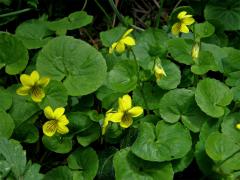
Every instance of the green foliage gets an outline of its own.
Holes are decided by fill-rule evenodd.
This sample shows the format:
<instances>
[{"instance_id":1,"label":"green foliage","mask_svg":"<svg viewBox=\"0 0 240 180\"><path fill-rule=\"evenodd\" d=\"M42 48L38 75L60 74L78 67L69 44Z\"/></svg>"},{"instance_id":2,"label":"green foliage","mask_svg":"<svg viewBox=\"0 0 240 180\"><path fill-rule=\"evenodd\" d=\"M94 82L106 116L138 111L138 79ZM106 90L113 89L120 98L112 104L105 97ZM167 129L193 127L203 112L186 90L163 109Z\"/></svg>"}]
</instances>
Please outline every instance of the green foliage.
<instances>
[{"instance_id":1,"label":"green foliage","mask_svg":"<svg viewBox=\"0 0 240 180\"><path fill-rule=\"evenodd\" d=\"M27 64L28 60L28 52L22 42L12 35L8 33L1 32L0 35L0 46L2 50L1 49L0 56L0 68L5 67L5 71L7 74L14 75L19 73L24 70Z\"/></svg>"},{"instance_id":2,"label":"green foliage","mask_svg":"<svg viewBox=\"0 0 240 180\"><path fill-rule=\"evenodd\" d=\"M233 98L232 92L230 90L225 84L217 80L208 78L199 82L197 86L195 94L196 98L196 101L201 110L210 116L215 117L219 117L223 116L225 111L225 107L230 104Z\"/></svg>"},{"instance_id":3,"label":"green foliage","mask_svg":"<svg viewBox=\"0 0 240 180\"><path fill-rule=\"evenodd\" d=\"M37 70L43 75L48 76L52 79L60 81L63 80L63 83L67 90L69 95L76 96L85 95L93 92L102 85L105 78L106 72L106 65L104 60L101 54L96 50L85 42L66 36L62 36L51 40L41 51L37 59L37 64L36 62Z\"/></svg>"},{"instance_id":4,"label":"green foliage","mask_svg":"<svg viewBox=\"0 0 240 180\"><path fill-rule=\"evenodd\" d=\"M171 165L171 163L161 163L145 161L137 157L133 154L131 152L128 147L127 149L123 149L115 154L114 159L113 161L116 175L116 179L120 179L118 180L125 179L137 179L141 180L144 179L148 180L153 179L159 179L157 178L169 180L173 178L173 171Z\"/></svg>"},{"instance_id":5,"label":"green foliage","mask_svg":"<svg viewBox=\"0 0 240 180\"><path fill-rule=\"evenodd\" d=\"M209 179L234 180L240 178L240 49L240 10L240 4L237 0L173 1L146 1L120 1L115 4L113 0L105 1L72 1L0 0L0 50L0 179L37 180L50 180L54 179L71 180L115 179L120 180L134 180ZM176 35L171 33L173 27L181 31ZM39 101L31 97L38 97Z\"/></svg>"}]
</instances>

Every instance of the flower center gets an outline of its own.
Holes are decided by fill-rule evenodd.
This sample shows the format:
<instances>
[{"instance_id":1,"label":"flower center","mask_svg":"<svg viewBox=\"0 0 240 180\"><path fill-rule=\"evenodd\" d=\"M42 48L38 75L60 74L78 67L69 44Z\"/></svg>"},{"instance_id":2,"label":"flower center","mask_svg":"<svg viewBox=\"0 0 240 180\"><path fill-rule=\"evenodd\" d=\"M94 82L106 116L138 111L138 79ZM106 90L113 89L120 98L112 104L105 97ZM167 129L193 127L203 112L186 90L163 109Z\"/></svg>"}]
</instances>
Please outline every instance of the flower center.
<instances>
[{"instance_id":1,"label":"flower center","mask_svg":"<svg viewBox=\"0 0 240 180\"><path fill-rule=\"evenodd\" d=\"M128 124L131 120L131 116L126 112L124 112L124 114L122 118L122 120L123 122Z\"/></svg>"},{"instance_id":2,"label":"flower center","mask_svg":"<svg viewBox=\"0 0 240 180\"><path fill-rule=\"evenodd\" d=\"M39 97L40 98L42 96L41 89L39 86L33 86L32 89L32 93L35 97Z\"/></svg>"}]
</instances>

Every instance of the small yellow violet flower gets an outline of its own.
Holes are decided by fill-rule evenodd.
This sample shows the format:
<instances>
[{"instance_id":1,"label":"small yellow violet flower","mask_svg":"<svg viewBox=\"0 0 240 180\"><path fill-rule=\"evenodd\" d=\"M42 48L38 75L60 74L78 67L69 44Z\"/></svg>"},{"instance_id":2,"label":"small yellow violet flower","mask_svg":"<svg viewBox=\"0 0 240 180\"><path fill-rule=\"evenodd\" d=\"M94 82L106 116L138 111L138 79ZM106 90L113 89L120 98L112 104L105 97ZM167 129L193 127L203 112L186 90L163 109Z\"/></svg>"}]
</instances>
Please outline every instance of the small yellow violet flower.
<instances>
[{"instance_id":1,"label":"small yellow violet flower","mask_svg":"<svg viewBox=\"0 0 240 180\"><path fill-rule=\"evenodd\" d=\"M123 128L127 128L131 126L133 122L133 117L137 117L141 115L143 112L143 108L139 106L132 107L132 101L130 96L128 95L124 95L124 96L119 98L118 103L118 110L119 111L115 112L111 109L107 112L104 121L102 128L102 134L104 135L106 131L107 126L109 121L117 123L120 123L120 126Z\"/></svg>"},{"instance_id":2,"label":"small yellow violet flower","mask_svg":"<svg viewBox=\"0 0 240 180\"><path fill-rule=\"evenodd\" d=\"M57 132L61 134L65 134L69 132L69 130L67 126L66 125L70 122L64 114L65 110L63 107L57 108L53 111L53 109L49 106L48 106L44 108L44 113L47 119L49 119L49 121L45 122L42 128L43 128L43 133L47 136L51 137L52 136Z\"/></svg>"},{"instance_id":3,"label":"small yellow violet flower","mask_svg":"<svg viewBox=\"0 0 240 180\"><path fill-rule=\"evenodd\" d=\"M111 54L115 51L119 53L121 53L125 51L127 45L128 46L134 46L136 44L134 38L133 38L130 36L129 35L133 30L134 29L131 29L127 30L121 38L117 41L113 43L109 49L109 53Z\"/></svg>"},{"instance_id":4,"label":"small yellow violet flower","mask_svg":"<svg viewBox=\"0 0 240 180\"><path fill-rule=\"evenodd\" d=\"M156 79L156 80L160 80L163 76L167 76L164 70L160 65L156 64L155 64L154 68L154 72Z\"/></svg>"},{"instance_id":5,"label":"small yellow violet flower","mask_svg":"<svg viewBox=\"0 0 240 180\"><path fill-rule=\"evenodd\" d=\"M113 111L113 109L110 109L110 110L106 112L106 115L103 123L102 130L102 134L103 136L106 132L107 127L109 123L109 121L117 123L117 121L118 123L120 118L121 120L121 114L119 114Z\"/></svg>"},{"instance_id":6,"label":"small yellow violet flower","mask_svg":"<svg viewBox=\"0 0 240 180\"><path fill-rule=\"evenodd\" d=\"M41 102L44 97L45 97L44 88L45 87L47 86L50 80L50 79L46 77L40 78L40 76L38 72L37 71L33 71L30 75L24 74L23 73L20 77L20 80L23 86L18 88L16 91L17 94L23 96L29 95L30 94L33 101L36 102Z\"/></svg>"},{"instance_id":7,"label":"small yellow violet flower","mask_svg":"<svg viewBox=\"0 0 240 180\"><path fill-rule=\"evenodd\" d=\"M171 30L172 32L172 34L177 35L181 32L184 33L189 33L189 30L187 26L193 24L195 21L193 17L192 19L192 15L187 15L187 12L185 11L180 12L177 16L177 17L179 20L179 22L177 22L173 25Z\"/></svg>"},{"instance_id":8,"label":"small yellow violet flower","mask_svg":"<svg viewBox=\"0 0 240 180\"><path fill-rule=\"evenodd\" d=\"M240 130L240 123L238 123L237 125L236 123L236 128Z\"/></svg>"}]
</instances>

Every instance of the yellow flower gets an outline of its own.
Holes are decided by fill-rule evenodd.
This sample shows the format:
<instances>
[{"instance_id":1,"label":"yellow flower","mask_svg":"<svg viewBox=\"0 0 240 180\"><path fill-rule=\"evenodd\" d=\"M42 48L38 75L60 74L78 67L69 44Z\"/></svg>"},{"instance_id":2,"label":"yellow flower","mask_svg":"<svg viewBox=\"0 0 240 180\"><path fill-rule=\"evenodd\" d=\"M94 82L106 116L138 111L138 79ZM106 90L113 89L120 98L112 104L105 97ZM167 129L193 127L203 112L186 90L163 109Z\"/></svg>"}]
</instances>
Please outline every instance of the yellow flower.
<instances>
[{"instance_id":1,"label":"yellow flower","mask_svg":"<svg viewBox=\"0 0 240 180\"><path fill-rule=\"evenodd\" d=\"M105 117L102 129L102 134L104 135L106 131L107 126L109 121L117 123L120 123L120 126L123 128L127 128L132 125L133 121L132 118L140 116L143 112L143 108L139 106L132 107L132 101L130 96L128 95L124 95L124 96L119 98L118 103L119 103L117 112L115 112L111 109L106 113L106 117Z\"/></svg>"},{"instance_id":2,"label":"yellow flower","mask_svg":"<svg viewBox=\"0 0 240 180\"><path fill-rule=\"evenodd\" d=\"M16 90L16 92L18 95L25 96L30 94L33 101L36 102L41 102L42 100L45 96L44 90L43 90L48 84L50 80L50 79L46 77L40 78L40 76L38 72L37 71L33 71L30 75L24 74L23 73L20 77L20 80L23 86L22 86Z\"/></svg>"},{"instance_id":3,"label":"yellow flower","mask_svg":"<svg viewBox=\"0 0 240 180\"><path fill-rule=\"evenodd\" d=\"M110 110L106 112L106 116L103 123L102 130L102 134L103 136L106 132L107 127L109 123L109 121L114 122L119 122L119 119L121 119L121 114L119 114L113 111L113 109L110 109Z\"/></svg>"},{"instance_id":4,"label":"yellow flower","mask_svg":"<svg viewBox=\"0 0 240 180\"><path fill-rule=\"evenodd\" d=\"M121 53L125 51L127 45L128 46L134 46L136 44L134 39L132 37L128 36L133 30L134 29L130 29L126 31L122 37L118 41L113 43L109 49L109 52L110 54L114 52L115 51L119 53Z\"/></svg>"},{"instance_id":5,"label":"yellow flower","mask_svg":"<svg viewBox=\"0 0 240 180\"><path fill-rule=\"evenodd\" d=\"M237 125L236 123L236 128L240 130L240 123L238 123Z\"/></svg>"},{"instance_id":6,"label":"yellow flower","mask_svg":"<svg viewBox=\"0 0 240 180\"><path fill-rule=\"evenodd\" d=\"M57 132L61 134L65 134L69 132L69 130L67 126L66 125L70 122L64 114L65 110L63 107L57 108L53 111L53 109L49 106L48 106L44 109L44 113L47 119L49 119L49 121L45 122L43 126L43 133L48 136L50 137L54 135Z\"/></svg>"},{"instance_id":7,"label":"yellow flower","mask_svg":"<svg viewBox=\"0 0 240 180\"><path fill-rule=\"evenodd\" d=\"M189 30L187 26L193 24L195 21L193 17L192 19L192 15L187 15L187 12L185 11L183 11L179 13L177 17L179 20L179 22L177 22L173 25L171 30L172 32L172 34L177 35L181 32L184 33L189 33Z\"/></svg>"},{"instance_id":8,"label":"yellow flower","mask_svg":"<svg viewBox=\"0 0 240 180\"><path fill-rule=\"evenodd\" d=\"M156 80L160 80L163 76L167 76L164 70L160 65L156 64L155 64L154 68L154 72L156 79Z\"/></svg>"}]
</instances>

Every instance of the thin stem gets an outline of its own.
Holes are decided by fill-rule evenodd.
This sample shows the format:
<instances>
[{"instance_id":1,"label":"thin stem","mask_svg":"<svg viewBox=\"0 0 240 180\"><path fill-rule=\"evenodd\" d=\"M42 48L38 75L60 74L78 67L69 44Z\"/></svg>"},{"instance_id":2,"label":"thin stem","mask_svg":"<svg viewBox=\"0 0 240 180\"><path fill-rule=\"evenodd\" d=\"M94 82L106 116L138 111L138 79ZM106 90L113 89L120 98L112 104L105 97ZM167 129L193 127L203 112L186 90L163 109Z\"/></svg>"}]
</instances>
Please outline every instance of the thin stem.
<instances>
[{"instance_id":1,"label":"thin stem","mask_svg":"<svg viewBox=\"0 0 240 180\"><path fill-rule=\"evenodd\" d=\"M127 27L128 25L125 21L123 17L118 10L114 2L112 1L114 0L108 0L110 5L111 5L112 8L114 12L115 13L122 24Z\"/></svg>"},{"instance_id":2,"label":"thin stem","mask_svg":"<svg viewBox=\"0 0 240 180\"><path fill-rule=\"evenodd\" d=\"M114 2L112 1L114 0L108 0L114 12L117 16L119 20L123 25L127 27L130 26L135 29L140 31L144 31L145 30L135 25L129 25L125 22L124 18L120 13L117 8Z\"/></svg>"},{"instance_id":3,"label":"thin stem","mask_svg":"<svg viewBox=\"0 0 240 180\"><path fill-rule=\"evenodd\" d=\"M81 10L82 11L86 8L88 1L89 0L85 0L84 4Z\"/></svg>"},{"instance_id":4,"label":"thin stem","mask_svg":"<svg viewBox=\"0 0 240 180\"><path fill-rule=\"evenodd\" d=\"M105 15L109 22L111 22L111 18L105 10L98 1L99 0L94 0L97 5L104 14Z\"/></svg>"},{"instance_id":5,"label":"thin stem","mask_svg":"<svg viewBox=\"0 0 240 180\"><path fill-rule=\"evenodd\" d=\"M0 15L0 18L11 16L17 15L22 13L27 12L33 9L29 8L25 8L27 9L24 9L12 12L3 14Z\"/></svg>"},{"instance_id":6,"label":"thin stem","mask_svg":"<svg viewBox=\"0 0 240 180\"><path fill-rule=\"evenodd\" d=\"M173 10L177 8L180 4L182 1L183 0L179 0L174 7Z\"/></svg>"},{"instance_id":7,"label":"thin stem","mask_svg":"<svg viewBox=\"0 0 240 180\"><path fill-rule=\"evenodd\" d=\"M136 56L133 50L131 48L130 50L133 55L134 59L134 60L137 70L137 83L140 89L140 92L144 101L145 106L146 108L147 114L149 114L149 110L148 105L145 94L144 95L143 86L141 83L140 76L140 68L136 58Z\"/></svg>"},{"instance_id":8,"label":"thin stem","mask_svg":"<svg viewBox=\"0 0 240 180\"><path fill-rule=\"evenodd\" d=\"M156 22L156 28L158 28L160 24L161 15L162 13L164 0L160 0L160 3L157 17Z\"/></svg>"}]
</instances>

